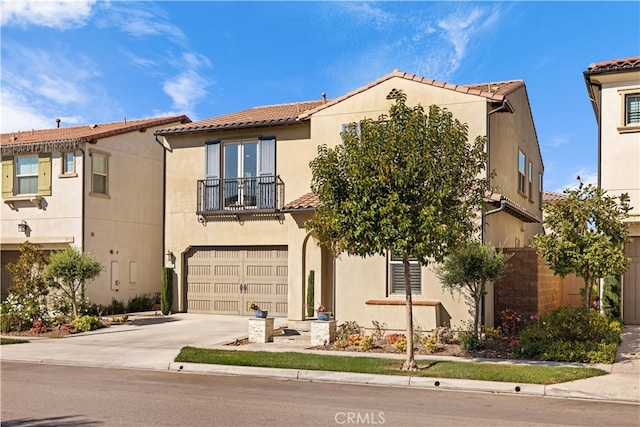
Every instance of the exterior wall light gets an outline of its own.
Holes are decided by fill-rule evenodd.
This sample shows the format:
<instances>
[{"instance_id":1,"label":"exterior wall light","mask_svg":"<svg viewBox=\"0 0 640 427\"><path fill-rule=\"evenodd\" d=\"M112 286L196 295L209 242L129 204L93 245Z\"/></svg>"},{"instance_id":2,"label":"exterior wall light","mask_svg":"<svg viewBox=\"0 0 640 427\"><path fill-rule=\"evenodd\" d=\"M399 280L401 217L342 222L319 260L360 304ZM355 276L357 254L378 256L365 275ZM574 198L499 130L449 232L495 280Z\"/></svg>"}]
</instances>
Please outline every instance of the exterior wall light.
<instances>
[{"instance_id":1,"label":"exterior wall light","mask_svg":"<svg viewBox=\"0 0 640 427\"><path fill-rule=\"evenodd\" d=\"M25 220L22 220L18 225L18 231L22 233L26 233L29 229L29 226Z\"/></svg>"}]
</instances>

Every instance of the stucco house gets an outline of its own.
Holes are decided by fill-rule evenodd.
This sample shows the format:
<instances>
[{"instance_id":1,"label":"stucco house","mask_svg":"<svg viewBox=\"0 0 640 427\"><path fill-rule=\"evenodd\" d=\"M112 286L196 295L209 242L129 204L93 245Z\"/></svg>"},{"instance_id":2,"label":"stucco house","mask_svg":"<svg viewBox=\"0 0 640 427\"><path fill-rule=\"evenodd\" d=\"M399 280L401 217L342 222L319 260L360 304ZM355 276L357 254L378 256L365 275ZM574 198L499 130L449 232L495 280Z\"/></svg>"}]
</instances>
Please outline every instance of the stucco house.
<instances>
[{"instance_id":1,"label":"stucco house","mask_svg":"<svg viewBox=\"0 0 640 427\"><path fill-rule=\"evenodd\" d=\"M323 305L340 321L353 320L368 328L376 320L391 329L404 329L404 290L401 278L402 266L393 255L360 258L343 254L336 257L319 247L315 234L305 231L305 222L313 216L318 200L310 191L311 172L309 165L321 144L333 146L341 143L340 133L346 124L368 117L375 118L388 111L399 91L406 93L408 105L438 105L447 109L469 126L469 139L486 134L489 159L486 170L496 172L491 184L500 190L486 199L489 212L484 217L483 237L485 241L504 247L521 247L529 244L533 236L541 230L541 199L543 164L524 82L514 81L467 85L454 85L402 72L397 70L338 98L258 107L200 121L165 128L156 132L168 151L166 163L165 247L174 268L175 309L179 311L241 315L249 314L247 302L254 301L273 316L287 317L291 323L307 320L306 291L311 271L314 278L314 306ZM416 323L427 330L448 322L457 325L470 318L466 304L441 289L432 267L423 268L416 264L412 269ZM493 297L491 290L485 301L486 320L491 324L493 317Z\"/></svg>"},{"instance_id":2,"label":"stucco house","mask_svg":"<svg viewBox=\"0 0 640 427\"><path fill-rule=\"evenodd\" d=\"M2 202L0 206L0 240L2 267L2 297L11 283L11 274L5 269L6 263L17 261L19 245L26 241L37 244L47 251L73 246L92 253L105 268L99 277L87 287L86 295L93 303L110 305L112 298L125 302L133 296L159 292L163 254L163 182L165 149L155 140L154 131L160 127L183 124L191 120L182 115L69 127L63 126L42 130L24 130L1 135L0 150L2 157Z\"/></svg>"},{"instance_id":3,"label":"stucco house","mask_svg":"<svg viewBox=\"0 0 640 427\"><path fill-rule=\"evenodd\" d=\"M632 264L623 277L622 290L622 301L623 321L628 324L640 324L640 56L632 57L594 63L583 72L589 98L593 107L598 127L598 185L612 195L628 193L632 208L628 219L630 242L625 245L625 254L632 259Z\"/></svg>"}]
</instances>

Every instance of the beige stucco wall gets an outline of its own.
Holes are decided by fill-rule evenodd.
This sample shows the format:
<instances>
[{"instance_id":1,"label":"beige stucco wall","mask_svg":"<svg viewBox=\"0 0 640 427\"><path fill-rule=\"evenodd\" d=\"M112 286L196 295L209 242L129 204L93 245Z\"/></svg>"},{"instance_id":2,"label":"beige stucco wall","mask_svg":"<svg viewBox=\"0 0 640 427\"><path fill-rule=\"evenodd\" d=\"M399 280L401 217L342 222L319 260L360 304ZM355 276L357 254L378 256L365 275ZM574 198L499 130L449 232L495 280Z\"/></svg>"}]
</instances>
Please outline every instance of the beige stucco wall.
<instances>
[{"instance_id":1,"label":"beige stucco wall","mask_svg":"<svg viewBox=\"0 0 640 427\"><path fill-rule=\"evenodd\" d=\"M1 227L0 242L3 250L17 249L19 244L27 240L31 242L40 244L46 249L59 249L69 244L82 245L82 230L81 226L82 204L82 184L81 173L83 166L83 158L79 149L75 158L76 176L61 177L62 170L61 153L53 150L51 162L51 196L42 196L41 208L26 202L16 202L13 210L8 203L2 203L0 207L0 221ZM27 235L18 231L18 224L23 220L28 223L30 231Z\"/></svg>"},{"instance_id":2,"label":"beige stucco wall","mask_svg":"<svg viewBox=\"0 0 640 427\"><path fill-rule=\"evenodd\" d=\"M602 83L601 102L601 157L600 161L601 187L611 195L626 193L630 196L632 209L628 220L631 224L630 231L631 236L640 236L640 127L636 127L634 132L624 132L624 93L640 93L640 71L631 73L611 74L596 77Z\"/></svg>"},{"instance_id":3,"label":"beige stucco wall","mask_svg":"<svg viewBox=\"0 0 640 427\"><path fill-rule=\"evenodd\" d=\"M95 144L88 144L86 150L89 155L94 151L108 154L108 198L91 194L91 158L87 157L85 180L85 226L84 250L93 254L104 266L102 274L87 287L87 295L92 302L109 305L112 298L126 302L134 296L145 294L153 296L160 291L161 268L163 264L162 240L163 172L164 150L155 140L153 133L158 127L141 132L133 132L102 139Z\"/></svg>"}]
</instances>

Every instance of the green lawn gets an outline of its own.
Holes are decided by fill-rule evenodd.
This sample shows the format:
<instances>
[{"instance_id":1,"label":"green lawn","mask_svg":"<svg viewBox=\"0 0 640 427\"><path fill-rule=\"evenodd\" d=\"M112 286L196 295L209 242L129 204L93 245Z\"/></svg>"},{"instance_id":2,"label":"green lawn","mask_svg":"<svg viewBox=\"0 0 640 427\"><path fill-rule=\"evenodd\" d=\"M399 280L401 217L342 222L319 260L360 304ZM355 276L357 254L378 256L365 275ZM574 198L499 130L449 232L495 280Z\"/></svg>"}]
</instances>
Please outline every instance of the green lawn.
<instances>
[{"instance_id":1,"label":"green lawn","mask_svg":"<svg viewBox=\"0 0 640 427\"><path fill-rule=\"evenodd\" d=\"M26 343L30 342L28 340L20 339L6 338L2 337L1 339L0 337L0 345L17 344L22 343Z\"/></svg>"},{"instance_id":2,"label":"green lawn","mask_svg":"<svg viewBox=\"0 0 640 427\"><path fill-rule=\"evenodd\" d=\"M418 360L419 371L408 372L399 370L404 360L326 355L290 352L274 352L202 349L191 347L184 347L176 358L175 362L183 362L295 369L395 375L405 375L425 377L465 379L535 384L553 384L607 374L603 371L595 368L571 367L555 367L539 365L526 365L426 360Z\"/></svg>"}]
</instances>

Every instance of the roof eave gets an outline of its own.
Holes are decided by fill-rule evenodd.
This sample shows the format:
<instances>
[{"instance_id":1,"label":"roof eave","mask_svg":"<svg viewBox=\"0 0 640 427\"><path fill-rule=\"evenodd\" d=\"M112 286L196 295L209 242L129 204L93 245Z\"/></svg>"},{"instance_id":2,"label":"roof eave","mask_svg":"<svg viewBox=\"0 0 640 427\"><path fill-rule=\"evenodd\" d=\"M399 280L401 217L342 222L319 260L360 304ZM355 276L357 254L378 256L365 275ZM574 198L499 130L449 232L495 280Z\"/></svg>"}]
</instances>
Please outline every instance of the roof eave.
<instances>
[{"instance_id":1,"label":"roof eave","mask_svg":"<svg viewBox=\"0 0 640 427\"><path fill-rule=\"evenodd\" d=\"M205 133L219 131L254 128L281 126L286 126L300 123L303 121L296 118L290 118L292 119L279 120L264 122L258 122L260 123L253 122L234 124L216 125L212 125L194 128L168 129L158 129L154 134L159 136L192 134Z\"/></svg>"}]
</instances>

